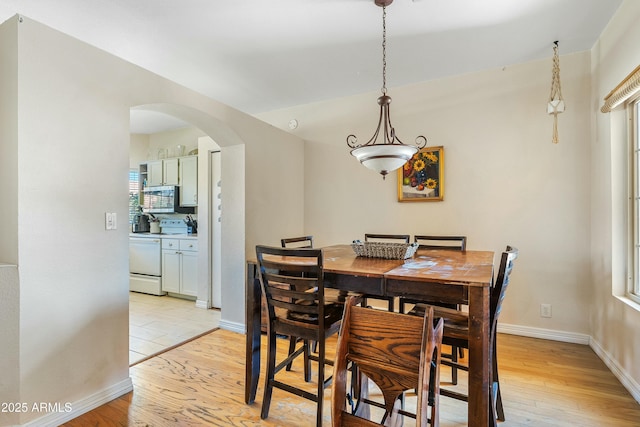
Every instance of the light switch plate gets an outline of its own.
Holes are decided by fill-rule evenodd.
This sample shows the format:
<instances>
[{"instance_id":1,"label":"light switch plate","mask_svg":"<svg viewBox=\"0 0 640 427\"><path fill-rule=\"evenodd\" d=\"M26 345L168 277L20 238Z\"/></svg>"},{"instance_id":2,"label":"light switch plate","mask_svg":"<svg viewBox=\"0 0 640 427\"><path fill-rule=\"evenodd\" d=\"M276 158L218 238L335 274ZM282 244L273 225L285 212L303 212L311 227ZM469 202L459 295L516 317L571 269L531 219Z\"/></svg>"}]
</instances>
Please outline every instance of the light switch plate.
<instances>
[{"instance_id":1,"label":"light switch plate","mask_svg":"<svg viewBox=\"0 0 640 427\"><path fill-rule=\"evenodd\" d=\"M116 213L106 212L105 215L105 229L108 230L113 230L117 229L117 215Z\"/></svg>"}]
</instances>

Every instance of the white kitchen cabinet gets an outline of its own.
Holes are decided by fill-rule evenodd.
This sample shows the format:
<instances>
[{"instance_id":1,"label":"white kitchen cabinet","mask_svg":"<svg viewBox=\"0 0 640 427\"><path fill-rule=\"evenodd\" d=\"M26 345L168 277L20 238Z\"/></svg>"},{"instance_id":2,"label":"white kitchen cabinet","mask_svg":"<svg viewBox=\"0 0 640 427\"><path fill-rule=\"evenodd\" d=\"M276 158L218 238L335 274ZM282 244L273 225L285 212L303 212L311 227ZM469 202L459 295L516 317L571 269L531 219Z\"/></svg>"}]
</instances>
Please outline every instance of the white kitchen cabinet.
<instances>
[{"instance_id":1,"label":"white kitchen cabinet","mask_svg":"<svg viewBox=\"0 0 640 427\"><path fill-rule=\"evenodd\" d=\"M162 291L192 296L197 296L197 259L198 253L197 240L193 239L184 239L162 238Z\"/></svg>"},{"instance_id":2,"label":"white kitchen cabinet","mask_svg":"<svg viewBox=\"0 0 640 427\"><path fill-rule=\"evenodd\" d=\"M163 185L179 185L179 158L172 158L163 160Z\"/></svg>"},{"instance_id":3,"label":"white kitchen cabinet","mask_svg":"<svg viewBox=\"0 0 640 427\"><path fill-rule=\"evenodd\" d=\"M151 161L147 162L146 166L147 178L147 186L159 186L163 185L163 160L157 160L155 161Z\"/></svg>"},{"instance_id":4,"label":"white kitchen cabinet","mask_svg":"<svg viewBox=\"0 0 640 427\"><path fill-rule=\"evenodd\" d=\"M179 185L179 163L178 158L148 161L146 165L146 170L147 186Z\"/></svg>"},{"instance_id":5,"label":"white kitchen cabinet","mask_svg":"<svg viewBox=\"0 0 640 427\"><path fill-rule=\"evenodd\" d=\"M180 206L189 207L194 207L198 205L198 156L179 157L179 172L180 194Z\"/></svg>"}]
</instances>

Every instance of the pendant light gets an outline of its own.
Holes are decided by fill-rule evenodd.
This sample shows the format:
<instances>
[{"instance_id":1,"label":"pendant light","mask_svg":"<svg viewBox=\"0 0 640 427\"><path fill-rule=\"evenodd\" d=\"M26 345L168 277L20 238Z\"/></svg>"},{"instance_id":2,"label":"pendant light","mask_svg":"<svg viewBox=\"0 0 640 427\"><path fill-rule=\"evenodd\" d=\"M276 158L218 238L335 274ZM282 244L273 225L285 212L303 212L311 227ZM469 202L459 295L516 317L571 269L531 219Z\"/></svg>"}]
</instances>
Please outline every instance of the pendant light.
<instances>
[{"instance_id":1,"label":"pendant light","mask_svg":"<svg viewBox=\"0 0 640 427\"><path fill-rule=\"evenodd\" d=\"M375 4L383 8L383 37L382 41L383 77L382 95L376 100L380 107L380 113L377 127L372 137L364 144L358 144L356 136L352 134L347 137L347 144L351 149L351 154L366 167L380 173L385 178L388 173L401 167L420 149L425 147L427 141L425 137L421 135L416 138L416 145L406 145L398 138L390 120L390 109L391 97L387 95L386 80L386 6L390 5L393 0L374 0Z\"/></svg>"}]
</instances>

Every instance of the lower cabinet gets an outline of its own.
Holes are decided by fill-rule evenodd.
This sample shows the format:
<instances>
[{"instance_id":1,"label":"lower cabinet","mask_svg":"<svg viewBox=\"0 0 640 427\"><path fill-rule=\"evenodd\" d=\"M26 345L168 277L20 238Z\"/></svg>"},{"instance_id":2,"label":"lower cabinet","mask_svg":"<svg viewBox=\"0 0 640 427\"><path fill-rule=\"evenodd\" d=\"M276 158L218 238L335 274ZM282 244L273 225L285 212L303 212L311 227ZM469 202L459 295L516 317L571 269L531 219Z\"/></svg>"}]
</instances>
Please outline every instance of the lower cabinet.
<instances>
[{"instance_id":1,"label":"lower cabinet","mask_svg":"<svg viewBox=\"0 0 640 427\"><path fill-rule=\"evenodd\" d=\"M197 296L197 257L198 253L197 240L191 239L172 239L162 238L162 291L192 296Z\"/></svg>"}]
</instances>

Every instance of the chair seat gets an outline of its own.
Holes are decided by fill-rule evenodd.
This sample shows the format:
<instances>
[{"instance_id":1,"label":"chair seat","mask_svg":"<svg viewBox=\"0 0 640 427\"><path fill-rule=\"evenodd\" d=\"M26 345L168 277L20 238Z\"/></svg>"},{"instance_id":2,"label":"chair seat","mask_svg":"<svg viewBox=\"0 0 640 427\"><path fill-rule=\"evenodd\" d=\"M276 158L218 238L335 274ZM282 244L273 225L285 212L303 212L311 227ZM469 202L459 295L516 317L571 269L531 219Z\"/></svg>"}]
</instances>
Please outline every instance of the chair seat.
<instances>
[{"instance_id":1,"label":"chair seat","mask_svg":"<svg viewBox=\"0 0 640 427\"><path fill-rule=\"evenodd\" d=\"M453 340L460 340L467 341L469 336L468 317L468 313L459 310L437 306L433 306L426 304L416 304L409 312L409 314L423 317L429 307L433 307L434 311L434 316L443 318L444 324L443 343L451 345Z\"/></svg>"},{"instance_id":2,"label":"chair seat","mask_svg":"<svg viewBox=\"0 0 640 427\"><path fill-rule=\"evenodd\" d=\"M341 320L344 306L343 304L335 303L330 303L325 305L324 309L325 319L325 325L330 325L336 322ZM297 312L289 310L287 313L287 319L305 323L316 324L318 323L318 315L315 313L305 313Z\"/></svg>"}]
</instances>

